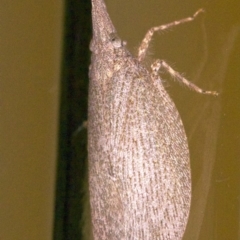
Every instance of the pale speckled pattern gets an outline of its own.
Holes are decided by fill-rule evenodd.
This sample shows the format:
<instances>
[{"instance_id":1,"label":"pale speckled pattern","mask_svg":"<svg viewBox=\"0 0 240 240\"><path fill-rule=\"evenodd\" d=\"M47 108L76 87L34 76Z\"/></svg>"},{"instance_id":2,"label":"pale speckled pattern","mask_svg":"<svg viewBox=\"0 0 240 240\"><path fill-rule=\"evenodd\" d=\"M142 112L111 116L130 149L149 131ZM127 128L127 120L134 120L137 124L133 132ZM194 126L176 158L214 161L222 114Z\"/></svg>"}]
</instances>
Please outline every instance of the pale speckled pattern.
<instances>
[{"instance_id":1,"label":"pale speckled pattern","mask_svg":"<svg viewBox=\"0 0 240 240\"><path fill-rule=\"evenodd\" d=\"M134 57L127 51L123 43L118 37L109 17L103 0L92 0L93 34L93 39L91 43L92 59L90 70L90 77L88 131L89 174L91 213L94 239L105 240L153 240L157 239L168 240L175 240L182 239L188 219L191 197L191 178L188 147L187 140L183 125L175 105L162 85L160 79L156 78Z\"/></svg>"}]
</instances>

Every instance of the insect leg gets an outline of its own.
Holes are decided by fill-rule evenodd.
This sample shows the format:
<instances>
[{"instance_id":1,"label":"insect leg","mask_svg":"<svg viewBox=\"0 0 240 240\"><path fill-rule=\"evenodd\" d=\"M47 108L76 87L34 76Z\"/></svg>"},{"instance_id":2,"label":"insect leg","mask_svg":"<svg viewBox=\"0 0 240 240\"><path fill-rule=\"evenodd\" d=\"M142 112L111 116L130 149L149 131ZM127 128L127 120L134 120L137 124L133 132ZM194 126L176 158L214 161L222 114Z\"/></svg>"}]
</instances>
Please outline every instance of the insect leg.
<instances>
[{"instance_id":1,"label":"insect leg","mask_svg":"<svg viewBox=\"0 0 240 240\"><path fill-rule=\"evenodd\" d=\"M188 17L180 20L169 23L164 25L153 27L147 32L138 49L138 60L141 61L145 58L147 50L148 50L150 42L151 42L153 35L155 32L164 30L184 23L193 21L201 12L205 12L204 11L203 9L199 9L197 12L196 11L192 17Z\"/></svg>"},{"instance_id":2,"label":"insect leg","mask_svg":"<svg viewBox=\"0 0 240 240\"><path fill-rule=\"evenodd\" d=\"M154 77L161 68L166 70L171 76L179 82L183 84L193 91L203 94L212 95L216 96L220 94L219 93L215 91L210 91L204 90L200 88L196 85L192 83L185 78L179 73L176 71L164 61L162 60L157 60L151 65L152 71L152 76Z\"/></svg>"}]
</instances>

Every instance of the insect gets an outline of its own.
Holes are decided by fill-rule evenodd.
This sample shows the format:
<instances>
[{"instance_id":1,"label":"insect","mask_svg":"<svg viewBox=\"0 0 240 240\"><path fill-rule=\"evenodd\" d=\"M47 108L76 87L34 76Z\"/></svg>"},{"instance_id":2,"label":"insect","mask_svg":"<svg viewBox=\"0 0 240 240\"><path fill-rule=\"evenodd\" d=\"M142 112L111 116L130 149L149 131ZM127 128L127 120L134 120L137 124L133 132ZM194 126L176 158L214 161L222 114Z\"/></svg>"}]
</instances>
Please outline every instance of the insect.
<instances>
[{"instance_id":1,"label":"insect","mask_svg":"<svg viewBox=\"0 0 240 240\"><path fill-rule=\"evenodd\" d=\"M160 68L164 68L174 77L195 91L206 94L218 95L216 92L206 91L189 82L162 60L156 60L152 65L150 70L146 68L143 62L154 32L194 20L202 10L197 11L192 17L161 26L151 28L147 33L140 46L136 58L127 50L125 42L120 39L109 16L103 0L92 0L92 12L93 34L90 48L92 52L90 71L88 126L89 182L92 225L94 239L106 239L110 240L121 239L175 239L182 239L188 219L191 199L191 178L189 152L186 134L179 113L164 87L158 73Z\"/></svg>"}]
</instances>

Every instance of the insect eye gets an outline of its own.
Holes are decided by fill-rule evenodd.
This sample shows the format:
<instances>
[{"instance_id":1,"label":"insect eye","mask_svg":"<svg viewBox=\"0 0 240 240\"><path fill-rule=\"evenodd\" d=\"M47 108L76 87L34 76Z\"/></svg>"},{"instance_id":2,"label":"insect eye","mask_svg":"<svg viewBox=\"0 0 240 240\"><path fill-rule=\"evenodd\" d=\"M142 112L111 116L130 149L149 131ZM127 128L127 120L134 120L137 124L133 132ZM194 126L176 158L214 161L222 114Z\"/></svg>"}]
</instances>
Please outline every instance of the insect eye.
<instances>
[{"instance_id":1,"label":"insect eye","mask_svg":"<svg viewBox=\"0 0 240 240\"><path fill-rule=\"evenodd\" d=\"M114 41L118 38L116 33L114 32L113 32L109 34L110 41Z\"/></svg>"},{"instance_id":2,"label":"insect eye","mask_svg":"<svg viewBox=\"0 0 240 240\"><path fill-rule=\"evenodd\" d=\"M123 46L124 45L122 41L117 35L116 33L112 33L108 36L110 37L110 41L111 41L114 47L115 48L119 48Z\"/></svg>"}]
</instances>

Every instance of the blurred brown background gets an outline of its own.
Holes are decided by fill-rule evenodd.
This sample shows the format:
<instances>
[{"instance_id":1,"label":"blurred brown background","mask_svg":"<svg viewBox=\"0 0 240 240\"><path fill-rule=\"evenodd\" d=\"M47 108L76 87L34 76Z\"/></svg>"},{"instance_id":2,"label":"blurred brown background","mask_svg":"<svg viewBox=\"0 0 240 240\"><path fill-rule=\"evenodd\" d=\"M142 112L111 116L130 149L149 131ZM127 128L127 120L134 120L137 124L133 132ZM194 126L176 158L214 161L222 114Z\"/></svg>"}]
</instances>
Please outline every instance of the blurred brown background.
<instances>
[{"instance_id":1,"label":"blurred brown background","mask_svg":"<svg viewBox=\"0 0 240 240\"><path fill-rule=\"evenodd\" d=\"M28 0L10 1L5 0L0 3L0 100L0 239L5 240L52 240L52 233L54 213L55 174L56 170L57 140L60 72L63 20L63 1L32 1Z\"/></svg>"}]
</instances>

